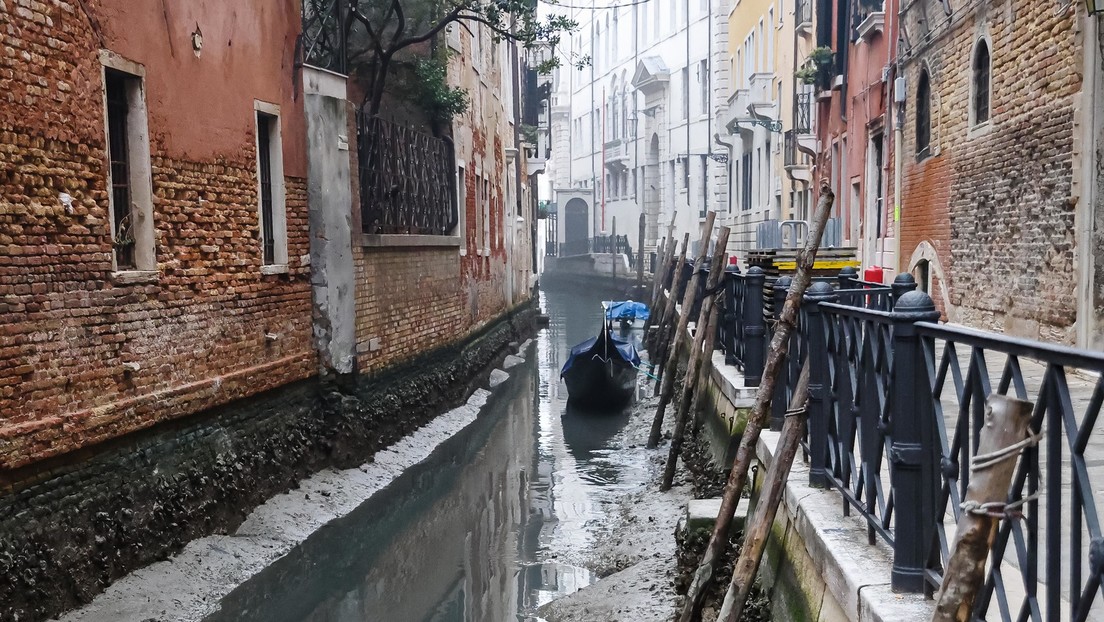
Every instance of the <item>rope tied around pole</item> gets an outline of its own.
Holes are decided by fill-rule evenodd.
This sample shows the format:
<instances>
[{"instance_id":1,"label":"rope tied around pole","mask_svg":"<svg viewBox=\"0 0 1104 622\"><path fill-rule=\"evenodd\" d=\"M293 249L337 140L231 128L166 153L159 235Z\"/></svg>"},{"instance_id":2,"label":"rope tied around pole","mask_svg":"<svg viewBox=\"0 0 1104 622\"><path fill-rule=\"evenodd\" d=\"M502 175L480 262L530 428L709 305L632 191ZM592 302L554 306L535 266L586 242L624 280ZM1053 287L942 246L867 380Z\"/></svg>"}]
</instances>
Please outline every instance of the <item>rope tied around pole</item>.
<instances>
[{"instance_id":1,"label":"rope tied around pole","mask_svg":"<svg viewBox=\"0 0 1104 622\"><path fill-rule=\"evenodd\" d=\"M971 472L975 472L990 468L995 465L1006 460L1017 458L1022 449L1037 446L1043 434L1040 432L1028 436L1018 442L998 450L982 455L978 455L974 457L970 467Z\"/></svg>"},{"instance_id":2,"label":"rope tied around pole","mask_svg":"<svg viewBox=\"0 0 1104 622\"><path fill-rule=\"evenodd\" d=\"M993 502L979 503L975 501L966 501L959 506L964 512L976 515L1002 519L1023 519L1023 512L1019 510L1024 504L1039 499L1041 495L1037 492L1010 502Z\"/></svg>"}]
</instances>

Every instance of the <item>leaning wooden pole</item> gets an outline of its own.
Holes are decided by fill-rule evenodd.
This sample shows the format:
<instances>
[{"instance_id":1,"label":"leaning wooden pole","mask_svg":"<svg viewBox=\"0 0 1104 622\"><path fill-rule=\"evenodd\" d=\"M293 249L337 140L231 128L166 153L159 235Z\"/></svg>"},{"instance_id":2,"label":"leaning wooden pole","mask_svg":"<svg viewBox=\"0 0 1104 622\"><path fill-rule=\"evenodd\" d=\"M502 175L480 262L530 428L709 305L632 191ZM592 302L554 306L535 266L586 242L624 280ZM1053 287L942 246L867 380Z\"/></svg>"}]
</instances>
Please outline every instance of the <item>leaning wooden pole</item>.
<instances>
[{"instance_id":1,"label":"leaning wooden pole","mask_svg":"<svg viewBox=\"0 0 1104 622\"><path fill-rule=\"evenodd\" d=\"M674 241L668 237L661 241L654 269L653 289L649 305L649 316L645 322L644 333L645 344L649 341L649 331L658 318L657 307L659 303L661 290L666 277L670 261L668 255L673 253Z\"/></svg>"},{"instance_id":2,"label":"leaning wooden pole","mask_svg":"<svg viewBox=\"0 0 1104 622\"><path fill-rule=\"evenodd\" d=\"M668 458L660 486L660 491L666 491L671 488L686 429L688 416L699 377L699 373L703 359L703 351L706 341L715 342L717 318L719 307L716 303L718 283L723 283L725 262L727 256L723 251L727 246L730 229L723 226L719 231L716 247L706 285L706 295L702 302L696 326L693 345L676 411L674 432Z\"/></svg>"},{"instance_id":3,"label":"leaning wooden pole","mask_svg":"<svg viewBox=\"0 0 1104 622\"><path fill-rule=\"evenodd\" d=\"M654 335L649 352L655 351L655 356L649 357L655 371L660 373L662 363L668 344L667 336L674 318L676 305L675 294L678 290L682 279L681 265L685 262L689 239L689 233L684 235L680 253L673 261L671 265L671 288L665 304L663 313L655 335ZM657 379L656 393L659 389L659 383Z\"/></svg>"},{"instance_id":4,"label":"leaning wooden pole","mask_svg":"<svg viewBox=\"0 0 1104 622\"><path fill-rule=\"evenodd\" d=\"M813 263L834 201L834 195L827 181L822 181L813 224L804 248L798 253L796 272L771 341L762 379L730 473L725 486L721 507L708 545L690 586L679 622L690 622L699 616L706 588L712 580L716 563L721 558L728 541L730 527L762 429L769 424L770 405L779 373L785 363L791 333L795 328L802 299L810 281Z\"/></svg>"},{"instance_id":5,"label":"leaning wooden pole","mask_svg":"<svg viewBox=\"0 0 1104 622\"><path fill-rule=\"evenodd\" d=\"M673 228L674 218L672 222L668 225L667 246L668 250L664 258L661 272L662 276L656 281L652 305L649 309L650 313L649 318L650 323L646 324L645 337L645 343L650 346L656 344L656 335L650 334L647 328L651 326L659 326L661 329L664 318L660 313L658 317L655 310L661 303L664 286L672 269L671 265L674 260L677 248L673 235ZM683 255L688 244L688 235L685 235L683 243Z\"/></svg>"},{"instance_id":6,"label":"leaning wooden pole","mask_svg":"<svg viewBox=\"0 0 1104 622\"><path fill-rule=\"evenodd\" d=\"M753 584L782 499L792 466L805 433L809 377L809 358L806 358L780 436L774 458L766 473L755 512L745 531L740 555L734 567L731 582L726 592L718 618L718 622L733 622L740 620L745 602Z\"/></svg>"},{"instance_id":7,"label":"leaning wooden pole","mask_svg":"<svg viewBox=\"0 0 1104 622\"><path fill-rule=\"evenodd\" d=\"M698 252L690 278L685 285L682 305L677 324L667 346L661 350L661 356L657 363L657 386L661 387L660 399L650 432L647 447L654 448L658 445L666 409L673 393L674 377L677 370L678 358L678 349L681 344L682 336L687 330L698 287L709 250L709 245L716 214L710 210L702 226Z\"/></svg>"},{"instance_id":8,"label":"leaning wooden pole","mask_svg":"<svg viewBox=\"0 0 1104 622\"><path fill-rule=\"evenodd\" d=\"M937 601L933 622L966 622L970 620L977 593L985 577L985 570L990 548L1000 520L1000 512L1004 507L1021 450L1028 442L1028 431L1033 407L1032 403L994 393L987 400L983 427L980 432L978 448L970 468L971 475L964 503L964 511L958 523L954 542Z\"/></svg>"},{"instance_id":9,"label":"leaning wooden pole","mask_svg":"<svg viewBox=\"0 0 1104 622\"><path fill-rule=\"evenodd\" d=\"M644 288L643 281L645 229L645 216L642 212L639 217L638 228L638 244L636 264L637 272L637 284L636 286L637 296L643 297Z\"/></svg>"}]
</instances>

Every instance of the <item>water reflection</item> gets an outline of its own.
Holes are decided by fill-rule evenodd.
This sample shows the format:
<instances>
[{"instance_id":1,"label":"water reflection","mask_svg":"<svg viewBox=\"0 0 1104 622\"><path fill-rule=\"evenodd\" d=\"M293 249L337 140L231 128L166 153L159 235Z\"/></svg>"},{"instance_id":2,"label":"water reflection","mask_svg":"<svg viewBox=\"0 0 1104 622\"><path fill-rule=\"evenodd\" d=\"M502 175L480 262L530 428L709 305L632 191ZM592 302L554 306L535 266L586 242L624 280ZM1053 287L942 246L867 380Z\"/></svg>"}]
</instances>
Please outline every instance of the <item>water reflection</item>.
<instances>
[{"instance_id":1,"label":"water reflection","mask_svg":"<svg viewBox=\"0 0 1104 622\"><path fill-rule=\"evenodd\" d=\"M474 425L441 446L426 462L407 471L387 489L343 519L328 526L228 596L210 621L310 621L465 622L526 620L539 605L592 583L596 578L583 564L596 532L625 492L645 485L645 469L610 446L629 418L628 412L584 413L566 409L566 392L558 373L572 345L596 334L601 324L600 292L554 291L542 295L542 304L551 320L525 363L512 369L513 379Z\"/></svg>"}]
</instances>

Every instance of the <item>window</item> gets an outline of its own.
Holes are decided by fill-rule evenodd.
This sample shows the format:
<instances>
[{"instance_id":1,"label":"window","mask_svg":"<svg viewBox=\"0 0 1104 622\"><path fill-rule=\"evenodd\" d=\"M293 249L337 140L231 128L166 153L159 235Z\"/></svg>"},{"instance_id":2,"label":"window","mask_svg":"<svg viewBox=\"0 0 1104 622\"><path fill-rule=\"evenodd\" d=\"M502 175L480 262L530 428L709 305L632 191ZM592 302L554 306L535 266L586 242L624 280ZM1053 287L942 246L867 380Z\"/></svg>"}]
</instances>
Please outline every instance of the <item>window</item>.
<instances>
[{"instance_id":1,"label":"window","mask_svg":"<svg viewBox=\"0 0 1104 622\"><path fill-rule=\"evenodd\" d=\"M916 154L923 156L928 155L931 131L931 113L930 109L931 103L929 77L926 70L922 70L919 78L916 97Z\"/></svg>"},{"instance_id":2,"label":"window","mask_svg":"<svg viewBox=\"0 0 1104 622\"><path fill-rule=\"evenodd\" d=\"M767 71L772 72L774 68L774 28L772 27L774 22L774 8L768 9L768 18L766 24L766 57L764 65Z\"/></svg>"},{"instance_id":3,"label":"window","mask_svg":"<svg viewBox=\"0 0 1104 622\"><path fill-rule=\"evenodd\" d=\"M111 52L102 51L100 55L103 66L107 144L110 223L113 243L115 269L119 271L156 271L152 202L152 189L147 120L143 81L144 67L126 60Z\"/></svg>"},{"instance_id":4,"label":"window","mask_svg":"<svg viewBox=\"0 0 1104 622\"><path fill-rule=\"evenodd\" d=\"M980 39L976 47L972 65L972 73L973 77L972 86L973 94L971 111L973 119L972 125L984 123L989 120L990 110L990 88L991 68L989 48L986 40Z\"/></svg>"},{"instance_id":5,"label":"window","mask_svg":"<svg viewBox=\"0 0 1104 622\"><path fill-rule=\"evenodd\" d=\"M257 156L260 239L262 255L262 266L287 266L286 219L281 137L278 106L261 102L255 102L257 141Z\"/></svg>"},{"instance_id":6,"label":"window","mask_svg":"<svg viewBox=\"0 0 1104 622\"><path fill-rule=\"evenodd\" d=\"M458 165L457 172L457 224L456 233L460 238L460 254L465 256L467 247L466 222L466 197L467 193L466 184L466 172L464 164L462 162Z\"/></svg>"},{"instance_id":7,"label":"window","mask_svg":"<svg viewBox=\"0 0 1104 622\"><path fill-rule=\"evenodd\" d=\"M682 67L681 74L681 86L682 90L681 95L681 119L689 119L689 92L690 80L689 67Z\"/></svg>"},{"instance_id":8,"label":"window","mask_svg":"<svg viewBox=\"0 0 1104 622\"><path fill-rule=\"evenodd\" d=\"M699 87L700 109L701 114L708 114L709 110L710 96L709 85L708 60L701 60L698 68L699 76Z\"/></svg>"},{"instance_id":9,"label":"window","mask_svg":"<svg viewBox=\"0 0 1104 622\"><path fill-rule=\"evenodd\" d=\"M482 223L482 250L485 255L490 255L490 241L491 197L491 190L488 177L483 179L483 199L482 208L483 212Z\"/></svg>"},{"instance_id":10,"label":"window","mask_svg":"<svg viewBox=\"0 0 1104 622\"><path fill-rule=\"evenodd\" d=\"M871 174L870 178L872 182L870 191L873 197L873 209L875 225L875 238L882 238L884 230L884 222L883 171L884 161L883 146L883 134L876 134L871 139L871 143L873 154L871 165Z\"/></svg>"},{"instance_id":11,"label":"window","mask_svg":"<svg viewBox=\"0 0 1104 622\"><path fill-rule=\"evenodd\" d=\"M699 210L699 217L703 219L706 215L708 202L707 197L707 174L708 170L707 165L707 155L699 155L700 162L701 198L701 202Z\"/></svg>"},{"instance_id":12,"label":"window","mask_svg":"<svg viewBox=\"0 0 1104 622\"><path fill-rule=\"evenodd\" d=\"M751 208L752 174L752 157L750 152L743 154L741 161L740 167L741 177L741 209L748 212Z\"/></svg>"}]
</instances>

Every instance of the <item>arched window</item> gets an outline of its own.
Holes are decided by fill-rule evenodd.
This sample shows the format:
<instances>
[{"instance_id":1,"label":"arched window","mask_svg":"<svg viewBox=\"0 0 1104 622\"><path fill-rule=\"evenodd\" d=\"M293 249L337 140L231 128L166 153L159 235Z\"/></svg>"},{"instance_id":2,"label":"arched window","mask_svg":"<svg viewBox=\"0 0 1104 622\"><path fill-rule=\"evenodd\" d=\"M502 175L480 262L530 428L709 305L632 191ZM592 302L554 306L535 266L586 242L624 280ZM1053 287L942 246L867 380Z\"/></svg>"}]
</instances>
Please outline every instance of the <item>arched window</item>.
<instances>
[{"instance_id":1,"label":"arched window","mask_svg":"<svg viewBox=\"0 0 1104 622\"><path fill-rule=\"evenodd\" d=\"M929 147L931 131L931 96L928 72L924 68L920 74L916 97L916 154L926 155Z\"/></svg>"},{"instance_id":2,"label":"arched window","mask_svg":"<svg viewBox=\"0 0 1104 622\"><path fill-rule=\"evenodd\" d=\"M972 87L973 95L971 111L974 125L988 122L990 114L991 59L988 44L984 39L979 39L973 56L972 69Z\"/></svg>"}]
</instances>

